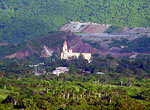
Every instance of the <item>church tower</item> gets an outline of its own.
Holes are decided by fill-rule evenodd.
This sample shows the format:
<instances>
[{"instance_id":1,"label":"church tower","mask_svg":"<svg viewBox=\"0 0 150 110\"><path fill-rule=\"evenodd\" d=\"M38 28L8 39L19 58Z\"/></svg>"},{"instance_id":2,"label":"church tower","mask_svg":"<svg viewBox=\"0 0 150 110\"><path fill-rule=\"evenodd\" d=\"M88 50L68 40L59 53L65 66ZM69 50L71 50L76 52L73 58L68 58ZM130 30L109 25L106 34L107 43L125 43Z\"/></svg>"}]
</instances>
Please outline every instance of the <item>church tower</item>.
<instances>
[{"instance_id":1,"label":"church tower","mask_svg":"<svg viewBox=\"0 0 150 110\"><path fill-rule=\"evenodd\" d=\"M66 40L65 39L63 46L63 52L68 52L68 49Z\"/></svg>"},{"instance_id":2,"label":"church tower","mask_svg":"<svg viewBox=\"0 0 150 110\"><path fill-rule=\"evenodd\" d=\"M70 47L69 52L70 53L72 53L72 49Z\"/></svg>"},{"instance_id":3,"label":"church tower","mask_svg":"<svg viewBox=\"0 0 150 110\"><path fill-rule=\"evenodd\" d=\"M63 46L63 50L61 54L61 59L66 59L67 57L68 49L66 40L65 39Z\"/></svg>"}]
</instances>

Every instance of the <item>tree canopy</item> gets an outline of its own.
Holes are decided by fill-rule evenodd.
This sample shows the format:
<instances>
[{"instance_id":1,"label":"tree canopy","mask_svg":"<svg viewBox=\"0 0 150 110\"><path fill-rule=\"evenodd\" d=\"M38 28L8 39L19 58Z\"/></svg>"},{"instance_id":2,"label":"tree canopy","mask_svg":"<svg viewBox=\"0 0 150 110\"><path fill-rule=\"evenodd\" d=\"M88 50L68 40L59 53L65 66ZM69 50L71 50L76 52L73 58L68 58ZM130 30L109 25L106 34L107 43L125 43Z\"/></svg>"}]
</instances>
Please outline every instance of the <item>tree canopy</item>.
<instances>
[{"instance_id":1,"label":"tree canopy","mask_svg":"<svg viewBox=\"0 0 150 110\"><path fill-rule=\"evenodd\" d=\"M66 23L71 21L92 22L106 24L111 24L119 26L140 27L149 27L150 25L150 4L149 0L94 0L59 0L18 0L1 0L0 5L0 42L9 42L14 43L40 36L44 35L51 31L57 30L60 26Z\"/></svg>"}]
</instances>

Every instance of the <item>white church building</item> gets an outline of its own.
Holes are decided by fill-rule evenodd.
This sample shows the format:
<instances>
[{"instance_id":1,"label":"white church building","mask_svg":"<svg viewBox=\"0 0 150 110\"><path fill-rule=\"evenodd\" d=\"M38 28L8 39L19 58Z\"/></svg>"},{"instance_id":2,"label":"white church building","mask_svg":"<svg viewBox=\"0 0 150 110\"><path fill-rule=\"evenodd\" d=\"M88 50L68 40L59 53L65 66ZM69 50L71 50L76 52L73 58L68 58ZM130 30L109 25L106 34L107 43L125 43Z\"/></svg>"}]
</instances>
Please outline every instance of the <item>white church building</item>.
<instances>
[{"instance_id":1,"label":"white church building","mask_svg":"<svg viewBox=\"0 0 150 110\"><path fill-rule=\"evenodd\" d=\"M85 59L88 60L89 63L91 60L91 53L76 53L72 52L72 49L71 48L69 49L68 50L67 43L68 42L64 41L63 50L61 54L61 59L69 59L71 57L77 57L77 58L82 54Z\"/></svg>"}]
</instances>

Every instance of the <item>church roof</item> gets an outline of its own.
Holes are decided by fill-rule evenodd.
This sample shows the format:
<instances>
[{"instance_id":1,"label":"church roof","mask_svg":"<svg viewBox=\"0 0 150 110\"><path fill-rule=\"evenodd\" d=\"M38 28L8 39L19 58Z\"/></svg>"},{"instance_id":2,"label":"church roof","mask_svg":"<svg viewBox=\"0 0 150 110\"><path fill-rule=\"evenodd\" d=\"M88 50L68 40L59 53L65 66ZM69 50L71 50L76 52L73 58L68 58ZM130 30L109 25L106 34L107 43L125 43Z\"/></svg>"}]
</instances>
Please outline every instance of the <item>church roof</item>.
<instances>
[{"instance_id":1,"label":"church roof","mask_svg":"<svg viewBox=\"0 0 150 110\"><path fill-rule=\"evenodd\" d=\"M67 41L65 39L64 44L67 44Z\"/></svg>"}]
</instances>

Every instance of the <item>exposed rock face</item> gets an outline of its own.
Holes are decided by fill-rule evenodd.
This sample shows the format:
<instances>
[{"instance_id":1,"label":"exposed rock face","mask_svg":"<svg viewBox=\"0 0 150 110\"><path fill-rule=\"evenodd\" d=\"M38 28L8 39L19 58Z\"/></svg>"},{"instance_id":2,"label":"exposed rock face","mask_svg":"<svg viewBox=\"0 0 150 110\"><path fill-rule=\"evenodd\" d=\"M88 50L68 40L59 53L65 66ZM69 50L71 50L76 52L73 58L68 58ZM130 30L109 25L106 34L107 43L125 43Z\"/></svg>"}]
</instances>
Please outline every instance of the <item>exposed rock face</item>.
<instances>
[{"instance_id":1,"label":"exposed rock face","mask_svg":"<svg viewBox=\"0 0 150 110\"><path fill-rule=\"evenodd\" d=\"M103 33L107 30L109 29L110 25L98 24L92 24L90 25L84 29L83 28L82 32L89 33Z\"/></svg>"},{"instance_id":2,"label":"exposed rock face","mask_svg":"<svg viewBox=\"0 0 150 110\"><path fill-rule=\"evenodd\" d=\"M57 35L57 34L53 36L48 36L50 35L43 37L34 40L29 43L25 43L26 47L26 48L20 50L12 54L5 56L5 58L15 58L13 57L20 58L24 58L28 56L30 56L36 54L40 56L41 57L51 57L54 52L57 56L60 56L61 51L62 53L62 48L64 40L66 39L68 43L68 47L71 48L72 48L73 52L85 53L92 52L94 49L89 46L91 45L85 44L83 43L81 39L79 39L79 37L72 34L73 33L67 32L66 33L62 33ZM56 39L55 40L56 37L55 36L59 37ZM54 36L55 38L53 38Z\"/></svg>"},{"instance_id":3,"label":"exposed rock face","mask_svg":"<svg viewBox=\"0 0 150 110\"><path fill-rule=\"evenodd\" d=\"M15 58L13 57L20 58L24 58L28 56L30 56L30 52L28 51L19 51L10 55L5 56L5 58Z\"/></svg>"},{"instance_id":4,"label":"exposed rock face","mask_svg":"<svg viewBox=\"0 0 150 110\"><path fill-rule=\"evenodd\" d=\"M10 44L6 42L7 43L0 43L0 46L6 45Z\"/></svg>"},{"instance_id":5,"label":"exposed rock face","mask_svg":"<svg viewBox=\"0 0 150 110\"><path fill-rule=\"evenodd\" d=\"M53 51L46 46L42 47L44 48L42 52L42 57L51 57L53 53Z\"/></svg>"},{"instance_id":6,"label":"exposed rock face","mask_svg":"<svg viewBox=\"0 0 150 110\"><path fill-rule=\"evenodd\" d=\"M68 48L72 48L73 53L74 52L81 53L86 53L99 54L99 56L105 56L109 54L115 57L130 56L134 53L130 52L132 53L122 53L121 50L123 48L119 47L110 47L108 44L112 41L108 40L101 41L96 40L91 42L96 42L100 44L100 48L97 49L92 47L87 43L83 43L82 40L86 40L90 37L86 37L82 38L81 36L75 35L74 35L70 32L59 32L59 34L57 33L52 35L44 36L46 37L41 37L32 41L25 43L25 44L27 48L25 48L14 53L9 55L5 56L5 58L13 58L15 57L20 58L24 58L28 56L31 56L35 54L40 56L41 57L51 57L53 53L54 54L60 57L60 53L61 55L64 40L67 40L68 44ZM89 41L91 41L90 38ZM95 38L97 38L96 36Z\"/></svg>"},{"instance_id":7,"label":"exposed rock face","mask_svg":"<svg viewBox=\"0 0 150 110\"><path fill-rule=\"evenodd\" d=\"M122 49L118 48L109 48L109 46L103 42L100 42L101 47L100 49L92 48L89 44L85 43L82 42L82 39L79 38L79 36L70 34L71 33L65 33L65 36L68 36L68 34L71 38L66 37L65 39L64 34L61 36L60 37L62 40L63 41L66 39L68 43L68 47L73 49L72 50L73 52L82 53L86 53L99 54L99 56L107 56L105 55L110 54L115 57L126 56L130 55L132 53L121 53L120 50ZM26 50L22 50L9 55L5 56L5 58L15 58L13 57L20 58L24 58L28 56L30 56L36 54L40 56L41 57L51 57L53 53L57 54L57 56L60 56L60 54L62 50L63 42L61 45L61 43L57 46L54 48L50 48L49 44L47 42L47 46L45 41L45 45L43 42L42 48L41 45L36 45L39 47L33 47L29 44L27 44L28 49ZM36 50L36 49L40 48L42 49L40 51ZM42 39L38 40L39 41L42 41L40 40ZM55 40L54 43L56 42ZM40 43L42 42L38 42Z\"/></svg>"},{"instance_id":8,"label":"exposed rock face","mask_svg":"<svg viewBox=\"0 0 150 110\"><path fill-rule=\"evenodd\" d=\"M138 28L128 29L130 28L125 28L124 31L130 33L149 33L150 32L150 28L136 27Z\"/></svg>"},{"instance_id":9,"label":"exposed rock face","mask_svg":"<svg viewBox=\"0 0 150 110\"><path fill-rule=\"evenodd\" d=\"M60 30L65 31L77 32L92 33L104 33L108 28L109 30L110 25L99 24L93 23L88 23L90 22L84 23L76 22L72 22L70 23L64 24L61 28Z\"/></svg>"},{"instance_id":10,"label":"exposed rock face","mask_svg":"<svg viewBox=\"0 0 150 110\"><path fill-rule=\"evenodd\" d=\"M118 40L127 39L131 41L144 36L149 37L150 37L150 28L144 28L140 27L129 29L131 28L125 27L124 26L123 30L117 32L113 32L108 34L103 32L107 32L105 31L110 28L110 25L99 24L93 23L84 23L76 22L72 22L64 25L59 29L64 31L66 32L60 32L52 33L46 36L42 36L39 38L32 40L28 42L24 43L25 47L24 49L19 47L20 50L14 50L16 52L9 55L7 54L0 55L0 58L15 58L13 57L21 58L28 57L26 56L38 55L41 57L51 57L53 53L54 54L58 56L60 56L61 53L64 40L67 40L68 44L69 49L71 47L73 52L82 53L86 53L99 54L99 56L105 56L109 54L115 57L129 56L133 55L134 52L128 52L122 53L121 50L127 46L123 45L119 47L112 47L108 44L116 40ZM100 44L100 48L95 48L91 47L88 43L83 43L82 40L84 40L94 42ZM7 43L0 43L0 46L7 45L9 44ZM80 32L82 33L77 33L73 35L72 32ZM13 48L7 48L11 51L9 52L14 52L10 50ZM14 46L18 46L20 45L16 45Z\"/></svg>"},{"instance_id":11,"label":"exposed rock face","mask_svg":"<svg viewBox=\"0 0 150 110\"><path fill-rule=\"evenodd\" d=\"M114 32L110 34L119 35L129 35L131 36L127 39L132 40L145 36L150 37L150 28L146 28L140 27L133 28L131 29L127 27L125 27L122 31Z\"/></svg>"},{"instance_id":12,"label":"exposed rock face","mask_svg":"<svg viewBox=\"0 0 150 110\"><path fill-rule=\"evenodd\" d=\"M69 48L72 48L73 52L84 53L91 53L93 49L90 47L90 45L84 43L76 36L75 35L74 40L73 38L70 42L69 40L68 43Z\"/></svg>"}]
</instances>

